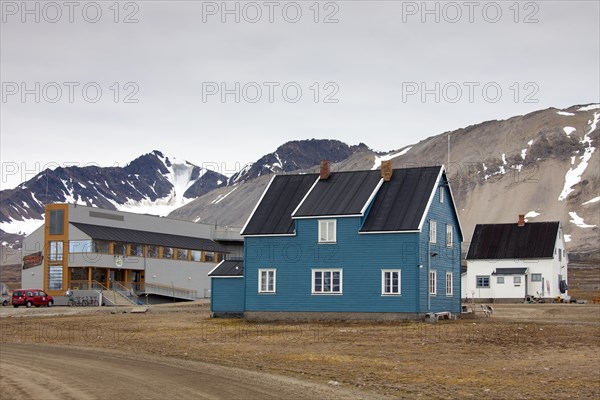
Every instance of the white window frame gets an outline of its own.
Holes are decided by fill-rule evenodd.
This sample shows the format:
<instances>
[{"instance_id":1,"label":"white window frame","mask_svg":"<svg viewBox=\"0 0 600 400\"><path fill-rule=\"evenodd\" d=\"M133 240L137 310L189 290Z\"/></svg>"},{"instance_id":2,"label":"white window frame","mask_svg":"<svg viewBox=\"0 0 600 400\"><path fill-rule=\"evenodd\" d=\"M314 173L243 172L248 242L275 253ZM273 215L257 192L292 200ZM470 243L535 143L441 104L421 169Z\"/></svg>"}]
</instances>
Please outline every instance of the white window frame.
<instances>
[{"instance_id":1,"label":"white window frame","mask_svg":"<svg viewBox=\"0 0 600 400\"><path fill-rule=\"evenodd\" d=\"M334 219L327 219L325 220L318 220L318 243L336 243L337 237L337 221ZM326 234L324 240L322 240L322 235L324 229Z\"/></svg>"},{"instance_id":2,"label":"white window frame","mask_svg":"<svg viewBox=\"0 0 600 400\"><path fill-rule=\"evenodd\" d=\"M270 268L266 269L258 269L258 293L276 293L276 269ZM269 277L272 273L272 288L269 288ZM265 274L266 282L265 282L263 277L263 273Z\"/></svg>"},{"instance_id":3,"label":"white window frame","mask_svg":"<svg viewBox=\"0 0 600 400\"><path fill-rule=\"evenodd\" d=\"M437 271L433 270L429 271L428 288L429 295L437 295Z\"/></svg>"},{"instance_id":4,"label":"white window frame","mask_svg":"<svg viewBox=\"0 0 600 400\"><path fill-rule=\"evenodd\" d=\"M453 244L453 225L449 224L446 224L446 247L451 248L452 248Z\"/></svg>"},{"instance_id":5,"label":"white window frame","mask_svg":"<svg viewBox=\"0 0 600 400\"><path fill-rule=\"evenodd\" d=\"M502 276L498 276L497 278L497 282L495 283L500 284L504 284L505 282L505 278Z\"/></svg>"},{"instance_id":6,"label":"white window frame","mask_svg":"<svg viewBox=\"0 0 600 400\"><path fill-rule=\"evenodd\" d=\"M381 294L385 296L397 296L401 295L401 269L381 269ZM394 291L393 283L390 283L390 289L388 292L386 285L386 275L390 273L390 281L392 273L398 273L398 278L397 291Z\"/></svg>"},{"instance_id":7,"label":"white window frame","mask_svg":"<svg viewBox=\"0 0 600 400\"><path fill-rule=\"evenodd\" d=\"M542 274L540 273L532 273L531 276L531 282L541 282L542 280ZM539 277L539 279L534 279L534 277Z\"/></svg>"},{"instance_id":8,"label":"white window frame","mask_svg":"<svg viewBox=\"0 0 600 400\"><path fill-rule=\"evenodd\" d=\"M440 203L444 203L445 199L445 196L444 187L439 187L439 201Z\"/></svg>"},{"instance_id":9,"label":"white window frame","mask_svg":"<svg viewBox=\"0 0 600 400\"><path fill-rule=\"evenodd\" d=\"M430 243L434 244L437 243L437 221L432 219L430 220L429 221L429 239Z\"/></svg>"},{"instance_id":10,"label":"white window frame","mask_svg":"<svg viewBox=\"0 0 600 400\"><path fill-rule=\"evenodd\" d=\"M316 295L339 295L343 294L343 269L339 268L329 269L320 269L312 269L311 276L311 294ZM324 280L324 274L330 274L330 291L324 291L323 289L324 285L322 280L321 286L321 290L317 291L315 287L315 278L317 273L321 273L321 279ZM333 291L333 273L338 271L339 275L339 291Z\"/></svg>"},{"instance_id":11,"label":"white window frame","mask_svg":"<svg viewBox=\"0 0 600 400\"><path fill-rule=\"evenodd\" d=\"M446 272L446 296L452 296L453 294L453 276L451 272Z\"/></svg>"}]
</instances>

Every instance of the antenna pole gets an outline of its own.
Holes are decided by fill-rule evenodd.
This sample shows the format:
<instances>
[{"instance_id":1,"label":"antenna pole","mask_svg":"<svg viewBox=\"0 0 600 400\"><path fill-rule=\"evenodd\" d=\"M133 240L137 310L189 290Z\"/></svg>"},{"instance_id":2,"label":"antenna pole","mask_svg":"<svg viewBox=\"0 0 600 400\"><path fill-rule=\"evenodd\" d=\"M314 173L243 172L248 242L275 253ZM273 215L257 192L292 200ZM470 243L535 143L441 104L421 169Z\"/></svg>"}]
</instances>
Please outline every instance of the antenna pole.
<instances>
[{"instance_id":1,"label":"antenna pole","mask_svg":"<svg viewBox=\"0 0 600 400\"><path fill-rule=\"evenodd\" d=\"M448 147L447 152L447 167L445 168L449 168L450 162L450 133L448 133L447 138L448 143L447 144Z\"/></svg>"}]
</instances>

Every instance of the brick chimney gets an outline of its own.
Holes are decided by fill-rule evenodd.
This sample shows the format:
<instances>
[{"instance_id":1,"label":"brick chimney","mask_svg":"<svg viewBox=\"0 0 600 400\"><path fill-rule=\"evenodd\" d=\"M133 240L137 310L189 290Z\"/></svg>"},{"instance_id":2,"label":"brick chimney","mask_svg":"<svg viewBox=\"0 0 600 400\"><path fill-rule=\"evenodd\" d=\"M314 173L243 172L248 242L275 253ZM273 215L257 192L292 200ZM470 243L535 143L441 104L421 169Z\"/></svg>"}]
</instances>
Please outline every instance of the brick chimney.
<instances>
[{"instance_id":1,"label":"brick chimney","mask_svg":"<svg viewBox=\"0 0 600 400\"><path fill-rule=\"evenodd\" d=\"M328 160L322 160L320 164L320 180L327 180L329 177L331 173L331 162Z\"/></svg>"},{"instance_id":2,"label":"brick chimney","mask_svg":"<svg viewBox=\"0 0 600 400\"><path fill-rule=\"evenodd\" d=\"M525 220L525 215L523 214L519 214L518 225L518 227L522 227L525 226L526 221Z\"/></svg>"},{"instance_id":3,"label":"brick chimney","mask_svg":"<svg viewBox=\"0 0 600 400\"><path fill-rule=\"evenodd\" d=\"M387 161L382 161L381 166L381 176L386 182L390 180L392 176L393 170L392 165L392 161L390 160L385 160Z\"/></svg>"}]
</instances>

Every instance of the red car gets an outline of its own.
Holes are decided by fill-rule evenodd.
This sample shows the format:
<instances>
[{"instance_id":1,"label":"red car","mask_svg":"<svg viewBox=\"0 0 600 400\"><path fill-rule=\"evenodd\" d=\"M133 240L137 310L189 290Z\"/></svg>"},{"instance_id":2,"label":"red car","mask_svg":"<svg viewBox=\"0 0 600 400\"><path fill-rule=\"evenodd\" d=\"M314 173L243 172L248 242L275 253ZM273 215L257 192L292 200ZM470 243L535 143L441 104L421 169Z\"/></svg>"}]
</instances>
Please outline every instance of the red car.
<instances>
[{"instance_id":1,"label":"red car","mask_svg":"<svg viewBox=\"0 0 600 400\"><path fill-rule=\"evenodd\" d=\"M27 307L36 306L34 307L45 306L51 307L54 303L53 297L47 294L41 289L18 289L13 292L12 299L12 303L15 308L21 305L25 305Z\"/></svg>"}]
</instances>

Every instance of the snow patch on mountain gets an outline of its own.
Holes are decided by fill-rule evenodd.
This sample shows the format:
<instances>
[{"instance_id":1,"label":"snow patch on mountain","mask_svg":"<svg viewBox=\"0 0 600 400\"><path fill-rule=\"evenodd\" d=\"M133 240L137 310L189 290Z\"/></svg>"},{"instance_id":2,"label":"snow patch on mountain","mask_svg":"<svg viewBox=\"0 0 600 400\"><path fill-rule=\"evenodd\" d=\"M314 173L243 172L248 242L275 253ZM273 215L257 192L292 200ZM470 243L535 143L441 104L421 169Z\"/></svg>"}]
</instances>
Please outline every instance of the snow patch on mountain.
<instances>
[{"instance_id":1,"label":"snow patch on mountain","mask_svg":"<svg viewBox=\"0 0 600 400\"><path fill-rule=\"evenodd\" d=\"M530 211L524 216L527 220L527 218L534 218L540 215L542 215L538 212L534 211Z\"/></svg>"},{"instance_id":2,"label":"snow patch on mountain","mask_svg":"<svg viewBox=\"0 0 600 400\"><path fill-rule=\"evenodd\" d=\"M576 131L576 128L568 126L567 126L563 128L564 131L567 136L568 136L575 131Z\"/></svg>"},{"instance_id":3,"label":"snow patch on mountain","mask_svg":"<svg viewBox=\"0 0 600 400\"><path fill-rule=\"evenodd\" d=\"M593 228L597 226L595 225L590 225L585 223L583 219L584 218L579 217L577 213L575 212L568 212L571 217L570 223L571 222L581 228Z\"/></svg>"},{"instance_id":4,"label":"snow patch on mountain","mask_svg":"<svg viewBox=\"0 0 600 400\"><path fill-rule=\"evenodd\" d=\"M396 153L391 153L381 156L376 156L375 159L374 164L371 170L375 170L379 168L380 168L381 164L383 161L387 161L403 155L407 154L408 152L412 147L408 147Z\"/></svg>"},{"instance_id":5,"label":"snow patch on mountain","mask_svg":"<svg viewBox=\"0 0 600 400\"><path fill-rule=\"evenodd\" d=\"M39 228L45 221L42 219L26 219L22 220L11 220L11 222L6 222L0 223L0 229L7 233L16 234L28 234Z\"/></svg>"},{"instance_id":6,"label":"snow patch on mountain","mask_svg":"<svg viewBox=\"0 0 600 400\"><path fill-rule=\"evenodd\" d=\"M218 204L232 193L236 190L238 189L237 185L234 189L223 195L219 195L211 204Z\"/></svg>"},{"instance_id":7,"label":"snow patch on mountain","mask_svg":"<svg viewBox=\"0 0 600 400\"><path fill-rule=\"evenodd\" d=\"M600 201L600 196L593 198L590 200L583 203L581 204L584 205L590 204Z\"/></svg>"},{"instance_id":8,"label":"snow patch on mountain","mask_svg":"<svg viewBox=\"0 0 600 400\"><path fill-rule=\"evenodd\" d=\"M578 109L577 111L589 111L597 109L600 109L600 104L590 104L592 105L585 106Z\"/></svg>"},{"instance_id":9,"label":"snow patch on mountain","mask_svg":"<svg viewBox=\"0 0 600 400\"><path fill-rule=\"evenodd\" d=\"M582 143L587 146L584 151L584 154L578 158L580 158L580 163L576 166L568 170L565 176L565 182L564 187L558 198L559 202L566 199L570 193L574 191L573 186L580 182L582 174L584 173L595 150L595 147L592 147L592 141L589 135L595 130L600 120L600 113L594 113L594 120L589 121L590 129L580 141Z\"/></svg>"},{"instance_id":10,"label":"snow patch on mountain","mask_svg":"<svg viewBox=\"0 0 600 400\"><path fill-rule=\"evenodd\" d=\"M576 114L572 113L563 111L561 111L557 112L558 115L567 116L573 116Z\"/></svg>"}]
</instances>

